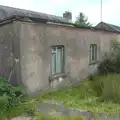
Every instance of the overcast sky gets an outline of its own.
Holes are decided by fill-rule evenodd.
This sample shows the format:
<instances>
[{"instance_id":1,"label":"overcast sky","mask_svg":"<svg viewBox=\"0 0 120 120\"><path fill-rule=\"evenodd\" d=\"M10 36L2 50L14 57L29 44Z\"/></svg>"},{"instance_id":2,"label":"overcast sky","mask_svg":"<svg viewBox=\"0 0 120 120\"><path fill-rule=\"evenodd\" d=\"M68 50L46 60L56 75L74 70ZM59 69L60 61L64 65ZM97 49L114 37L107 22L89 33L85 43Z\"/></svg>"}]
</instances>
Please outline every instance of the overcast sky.
<instances>
[{"instance_id":1,"label":"overcast sky","mask_svg":"<svg viewBox=\"0 0 120 120\"><path fill-rule=\"evenodd\" d=\"M79 12L83 12L88 18L88 19L91 23L95 25L96 24L100 22L100 0L0 0L0 4L3 5L14 7L31 10L41 12L55 15L60 16L62 16L63 12L66 11L71 11L73 16L73 22L77 16ZM120 26L120 0L103 0L103 21L106 22L113 24L118 25Z\"/></svg>"}]
</instances>

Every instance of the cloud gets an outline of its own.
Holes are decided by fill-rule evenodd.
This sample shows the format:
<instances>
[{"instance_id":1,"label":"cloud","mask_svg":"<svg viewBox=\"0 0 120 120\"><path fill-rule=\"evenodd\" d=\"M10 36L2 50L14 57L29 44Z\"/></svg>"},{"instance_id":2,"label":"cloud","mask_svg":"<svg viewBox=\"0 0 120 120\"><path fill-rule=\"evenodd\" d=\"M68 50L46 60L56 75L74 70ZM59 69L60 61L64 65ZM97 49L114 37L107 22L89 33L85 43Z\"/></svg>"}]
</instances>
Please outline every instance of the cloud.
<instances>
[{"instance_id":1,"label":"cloud","mask_svg":"<svg viewBox=\"0 0 120 120\"><path fill-rule=\"evenodd\" d=\"M47 1L42 2L38 0L21 0L16 2L16 0L11 0L9 3L9 0L2 0L0 4L3 5L12 7L24 9L29 10L40 12L41 12L49 14L54 14L54 12L51 8L50 3L49 5Z\"/></svg>"},{"instance_id":2,"label":"cloud","mask_svg":"<svg viewBox=\"0 0 120 120\"><path fill-rule=\"evenodd\" d=\"M67 3L67 0L48 0L48 1L53 3L56 4L65 4L66 1Z\"/></svg>"}]
</instances>

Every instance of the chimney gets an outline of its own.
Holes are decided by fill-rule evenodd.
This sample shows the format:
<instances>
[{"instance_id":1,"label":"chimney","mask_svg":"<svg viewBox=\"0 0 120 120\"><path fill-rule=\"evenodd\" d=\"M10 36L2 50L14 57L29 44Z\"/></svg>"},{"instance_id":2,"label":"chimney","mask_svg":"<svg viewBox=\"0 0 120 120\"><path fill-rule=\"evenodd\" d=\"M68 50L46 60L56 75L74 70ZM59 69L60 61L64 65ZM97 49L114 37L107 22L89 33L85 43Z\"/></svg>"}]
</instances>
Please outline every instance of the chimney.
<instances>
[{"instance_id":1,"label":"chimney","mask_svg":"<svg viewBox=\"0 0 120 120\"><path fill-rule=\"evenodd\" d=\"M63 13L63 18L67 19L68 21L72 21L72 13L68 11L65 11L65 13Z\"/></svg>"}]
</instances>

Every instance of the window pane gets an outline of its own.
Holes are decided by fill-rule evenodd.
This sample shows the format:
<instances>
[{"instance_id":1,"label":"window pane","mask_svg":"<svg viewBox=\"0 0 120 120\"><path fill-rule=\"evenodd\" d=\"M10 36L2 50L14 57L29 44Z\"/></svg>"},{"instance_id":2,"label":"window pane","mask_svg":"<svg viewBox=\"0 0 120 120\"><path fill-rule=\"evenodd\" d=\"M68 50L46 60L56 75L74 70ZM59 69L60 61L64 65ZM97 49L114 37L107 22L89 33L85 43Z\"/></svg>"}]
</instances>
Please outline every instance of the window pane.
<instances>
[{"instance_id":1,"label":"window pane","mask_svg":"<svg viewBox=\"0 0 120 120\"><path fill-rule=\"evenodd\" d=\"M94 51L94 46L92 44L92 61L94 61L94 54L95 56Z\"/></svg>"},{"instance_id":2,"label":"window pane","mask_svg":"<svg viewBox=\"0 0 120 120\"><path fill-rule=\"evenodd\" d=\"M91 62L92 56L92 48L90 44L90 56L89 54L90 58L89 58Z\"/></svg>"},{"instance_id":3,"label":"window pane","mask_svg":"<svg viewBox=\"0 0 120 120\"><path fill-rule=\"evenodd\" d=\"M54 53L52 53L52 74L55 74L56 72L56 54Z\"/></svg>"},{"instance_id":4,"label":"window pane","mask_svg":"<svg viewBox=\"0 0 120 120\"><path fill-rule=\"evenodd\" d=\"M97 59L97 45L96 44L92 44L91 46L90 44L90 61L96 61Z\"/></svg>"},{"instance_id":5,"label":"window pane","mask_svg":"<svg viewBox=\"0 0 120 120\"><path fill-rule=\"evenodd\" d=\"M62 50L61 55L61 72L64 72L64 48L62 46L62 48L61 52Z\"/></svg>"},{"instance_id":6,"label":"window pane","mask_svg":"<svg viewBox=\"0 0 120 120\"><path fill-rule=\"evenodd\" d=\"M97 44L95 47L95 60L97 60Z\"/></svg>"},{"instance_id":7,"label":"window pane","mask_svg":"<svg viewBox=\"0 0 120 120\"><path fill-rule=\"evenodd\" d=\"M57 50L57 54L56 67L56 73L58 73L63 72L61 70L62 66L61 61L62 60L61 57L62 57L61 54L62 51L61 48L58 48Z\"/></svg>"},{"instance_id":8,"label":"window pane","mask_svg":"<svg viewBox=\"0 0 120 120\"><path fill-rule=\"evenodd\" d=\"M63 58L64 60L63 55L63 47L59 46L55 46L57 47L53 47L52 52L52 74L64 72L62 71L63 69Z\"/></svg>"}]
</instances>

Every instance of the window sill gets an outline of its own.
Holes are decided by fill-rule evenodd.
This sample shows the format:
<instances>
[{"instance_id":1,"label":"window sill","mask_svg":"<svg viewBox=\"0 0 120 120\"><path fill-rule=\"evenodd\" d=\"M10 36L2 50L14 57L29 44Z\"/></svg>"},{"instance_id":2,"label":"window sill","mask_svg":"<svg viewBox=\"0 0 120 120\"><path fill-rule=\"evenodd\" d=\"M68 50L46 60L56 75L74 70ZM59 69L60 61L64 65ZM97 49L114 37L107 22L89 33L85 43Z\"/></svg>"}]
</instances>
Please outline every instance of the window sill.
<instances>
[{"instance_id":1,"label":"window sill","mask_svg":"<svg viewBox=\"0 0 120 120\"><path fill-rule=\"evenodd\" d=\"M94 65L98 63L98 61L93 61L88 64L90 65Z\"/></svg>"},{"instance_id":2,"label":"window sill","mask_svg":"<svg viewBox=\"0 0 120 120\"><path fill-rule=\"evenodd\" d=\"M55 79L57 79L61 77L65 78L67 75L64 73L57 73L55 74L50 76L49 78L50 82L54 80Z\"/></svg>"}]
</instances>

